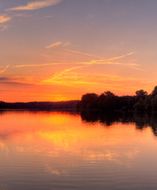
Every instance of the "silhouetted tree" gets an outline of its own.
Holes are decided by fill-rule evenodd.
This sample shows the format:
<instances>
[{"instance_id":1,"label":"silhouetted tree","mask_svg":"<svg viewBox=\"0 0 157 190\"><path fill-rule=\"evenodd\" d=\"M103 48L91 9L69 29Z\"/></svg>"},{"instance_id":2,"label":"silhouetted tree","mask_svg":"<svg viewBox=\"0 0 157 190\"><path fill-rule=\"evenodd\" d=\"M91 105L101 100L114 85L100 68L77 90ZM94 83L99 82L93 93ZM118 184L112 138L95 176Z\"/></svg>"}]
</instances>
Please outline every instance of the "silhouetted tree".
<instances>
[{"instance_id":1,"label":"silhouetted tree","mask_svg":"<svg viewBox=\"0 0 157 190\"><path fill-rule=\"evenodd\" d=\"M148 95L147 91L142 90L138 90L137 92L136 90L136 96L140 98L144 98Z\"/></svg>"},{"instance_id":2,"label":"silhouetted tree","mask_svg":"<svg viewBox=\"0 0 157 190\"><path fill-rule=\"evenodd\" d=\"M115 97L115 95L110 91L105 91L104 94L105 96L110 97Z\"/></svg>"},{"instance_id":3,"label":"silhouetted tree","mask_svg":"<svg viewBox=\"0 0 157 190\"><path fill-rule=\"evenodd\" d=\"M97 109L102 112L103 111L104 112L119 111L132 112L136 111L137 112L145 112L149 113L153 112L157 112L157 86L156 86L150 95L145 91L144 90L140 90L136 91L136 95L134 96L117 96L111 92L109 91L107 91L103 93L99 96L98 95L94 93L90 94L87 94L82 97L81 104L82 105L81 108L84 109Z\"/></svg>"},{"instance_id":4,"label":"silhouetted tree","mask_svg":"<svg viewBox=\"0 0 157 190\"><path fill-rule=\"evenodd\" d=\"M116 109L117 98L112 92L108 91L106 92L105 92L98 97L98 108L106 112L108 112L112 111Z\"/></svg>"},{"instance_id":5,"label":"silhouetted tree","mask_svg":"<svg viewBox=\"0 0 157 190\"><path fill-rule=\"evenodd\" d=\"M97 107L98 95L94 93L90 93L83 95L81 101L81 109L86 110L92 109L96 109Z\"/></svg>"},{"instance_id":6,"label":"silhouetted tree","mask_svg":"<svg viewBox=\"0 0 157 190\"><path fill-rule=\"evenodd\" d=\"M152 97L153 95L153 97L157 95L157 86L155 86L151 94Z\"/></svg>"},{"instance_id":7,"label":"silhouetted tree","mask_svg":"<svg viewBox=\"0 0 157 190\"><path fill-rule=\"evenodd\" d=\"M141 99L135 103L134 108L136 112L145 112L145 101L142 99Z\"/></svg>"},{"instance_id":8,"label":"silhouetted tree","mask_svg":"<svg viewBox=\"0 0 157 190\"><path fill-rule=\"evenodd\" d=\"M157 95L156 95L152 97L151 102L152 111L155 112L157 112Z\"/></svg>"}]
</instances>

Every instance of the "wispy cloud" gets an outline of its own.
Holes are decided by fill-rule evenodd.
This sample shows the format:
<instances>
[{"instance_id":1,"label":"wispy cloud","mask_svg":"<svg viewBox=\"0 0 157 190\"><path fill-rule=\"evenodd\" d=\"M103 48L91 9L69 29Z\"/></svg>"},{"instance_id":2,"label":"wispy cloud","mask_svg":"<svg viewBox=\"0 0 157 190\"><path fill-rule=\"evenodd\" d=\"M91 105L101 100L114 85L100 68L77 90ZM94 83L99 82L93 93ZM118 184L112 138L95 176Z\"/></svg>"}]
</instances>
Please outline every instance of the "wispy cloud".
<instances>
[{"instance_id":1,"label":"wispy cloud","mask_svg":"<svg viewBox=\"0 0 157 190\"><path fill-rule=\"evenodd\" d=\"M117 65L128 66L133 68L133 67L137 69L138 66L139 68L139 64L136 63L135 60L126 60L126 58L133 56L135 53L133 51L122 54L108 58L104 58L103 56L98 56L90 53L77 50L73 49L66 48L62 48L63 53L66 52L68 52L67 57L68 59L68 55L71 59L71 57L75 58L75 56L77 57L74 62L73 60L71 63L76 65L90 65L88 66L97 65ZM58 41L48 46L47 48L52 48L63 47L64 44L63 43ZM64 61L59 62L58 60L58 64L64 64ZM45 56L48 58L49 58L53 55L48 56L44 55Z\"/></svg>"},{"instance_id":2,"label":"wispy cloud","mask_svg":"<svg viewBox=\"0 0 157 190\"><path fill-rule=\"evenodd\" d=\"M111 63L115 64L119 64L116 62L115 61L121 60L125 58L134 54L134 52L128 52L130 53L121 54L123 55L114 56L110 58L105 58L96 56L99 57L96 59L92 59L86 62L82 62L85 64L113 64ZM95 56L90 54L83 53L83 55L86 55L92 57L97 57Z\"/></svg>"},{"instance_id":3,"label":"wispy cloud","mask_svg":"<svg viewBox=\"0 0 157 190\"><path fill-rule=\"evenodd\" d=\"M82 66L75 66L77 67L72 67L64 70L58 73L54 74L52 78L42 81L47 83L48 81L48 83L52 81L51 80L55 79L53 80L60 79L60 77L61 77L65 74L69 72L75 70L79 70L77 69L82 68Z\"/></svg>"},{"instance_id":4,"label":"wispy cloud","mask_svg":"<svg viewBox=\"0 0 157 190\"><path fill-rule=\"evenodd\" d=\"M33 83L30 83L30 82L23 78L19 78L7 77L0 77L0 84L11 85L23 85L21 86L26 85L33 85Z\"/></svg>"},{"instance_id":5,"label":"wispy cloud","mask_svg":"<svg viewBox=\"0 0 157 190\"><path fill-rule=\"evenodd\" d=\"M108 61L113 61L125 58L134 54L134 52L128 52L128 53L117 56L113 57L114 58L109 58Z\"/></svg>"},{"instance_id":6,"label":"wispy cloud","mask_svg":"<svg viewBox=\"0 0 157 190\"><path fill-rule=\"evenodd\" d=\"M11 17L6 15L0 15L0 25L4 24L10 21L11 19Z\"/></svg>"},{"instance_id":7,"label":"wispy cloud","mask_svg":"<svg viewBox=\"0 0 157 190\"><path fill-rule=\"evenodd\" d=\"M131 56L135 54L134 52L128 52L128 53L113 57L109 58L102 58L96 59L92 59L88 61L79 62L81 63L79 64L88 65L117 65L122 66L129 67L136 70L140 70L142 71L142 69L141 69L139 64L138 64L134 61L126 61L126 62L124 61L126 58Z\"/></svg>"},{"instance_id":8,"label":"wispy cloud","mask_svg":"<svg viewBox=\"0 0 157 190\"><path fill-rule=\"evenodd\" d=\"M76 71L85 67L86 66L74 66L76 67L71 67L67 69L64 69L63 71L56 73L51 77L48 79L41 81L42 84L59 84L63 85L68 86L72 84L80 84L84 85L85 84L89 84L91 83L82 79L82 75L79 75L75 72L73 71Z\"/></svg>"},{"instance_id":9,"label":"wispy cloud","mask_svg":"<svg viewBox=\"0 0 157 190\"><path fill-rule=\"evenodd\" d=\"M139 69L139 64L132 62L131 63L120 61L135 54L134 52L130 52L116 56L114 56L110 58L105 58L97 56L83 52L79 51L71 51L70 49L70 52L75 54L76 53L77 53L84 56L93 58L93 59L88 59L90 60L86 61L79 62L79 64L86 65L119 65L132 67L136 69ZM95 60L94 58L95 57Z\"/></svg>"},{"instance_id":10,"label":"wispy cloud","mask_svg":"<svg viewBox=\"0 0 157 190\"><path fill-rule=\"evenodd\" d=\"M86 62L84 60L84 65L85 63L87 64L91 64L98 63L98 62L102 64L103 64L103 61L105 65L105 63L109 63L119 60L124 59L135 54L136 53L132 51L116 56L114 56L110 58L104 58L103 56L99 56L94 54L83 51L82 51L75 49L69 48L70 42L66 42L59 41L52 43L49 45L45 47L48 49L58 48L62 47L63 54L64 53L68 52L67 56L75 56L73 55L81 57L81 59L90 60Z\"/></svg>"},{"instance_id":11,"label":"wispy cloud","mask_svg":"<svg viewBox=\"0 0 157 190\"><path fill-rule=\"evenodd\" d=\"M57 41L45 47L48 49L61 48L63 49L60 49L59 53L63 55L63 53L65 58L66 56L66 63L68 59L69 61L69 63L77 64L88 65L122 65L132 67L138 67L139 65L134 62L136 61L132 60L126 60L124 63L124 60L128 57L130 57L136 53L132 51L122 54L108 58L106 58L102 56L95 55L91 53L86 52L75 49L72 49L67 46L72 45L68 42ZM45 54L41 56L43 56L49 59L57 52L51 52L54 54ZM64 63L63 59L62 61L58 61L58 64L64 64ZM73 60L71 60L71 57L73 57ZM58 57L58 54L57 55ZM54 56L53 57L54 59Z\"/></svg>"},{"instance_id":12,"label":"wispy cloud","mask_svg":"<svg viewBox=\"0 0 157 190\"><path fill-rule=\"evenodd\" d=\"M88 57L88 61L85 61L75 62L75 66L65 69L57 73L55 73L52 77L51 75L48 79L41 81L45 84L53 84L55 83L63 85L70 85L77 84L77 85L81 84L83 85L99 83L103 81L103 82L108 80L109 78L104 75L99 77L98 76L94 78L94 79L90 81L89 79L91 79L93 75L89 73L87 77L84 72L81 70L80 72L80 69L84 69L86 67L91 67L95 65L99 66L104 65L118 65L130 67L133 69L139 69L139 65L133 62L126 62L124 61L125 59L126 58L133 55L134 53L135 52L130 52L116 56L114 56L110 58L106 58L106 59L90 54L79 51L75 51L75 50L71 52L73 53L77 53L85 56ZM117 81L120 79L117 77L112 77L112 80ZM97 59L93 59L96 57L98 57ZM99 79L99 80L96 79L100 78Z\"/></svg>"},{"instance_id":13,"label":"wispy cloud","mask_svg":"<svg viewBox=\"0 0 157 190\"><path fill-rule=\"evenodd\" d=\"M73 49L65 49L64 51L68 52L72 54L75 54L88 57L92 57L96 59L96 58L99 59L100 59L100 56L98 56L85 52Z\"/></svg>"},{"instance_id":14,"label":"wispy cloud","mask_svg":"<svg viewBox=\"0 0 157 190\"><path fill-rule=\"evenodd\" d=\"M104 76L99 78L99 80L96 79L99 77L94 78L90 81L92 74L89 73L87 77L84 72L84 68L89 67L95 66L96 65L98 66L110 64L115 65L119 65L132 67L133 69L139 67L139 65L135 63L130 63L123 61L129 56L131 56L135 53L131 52L130 52L109 58L105 59L94 55L83 52L77 51L77 50L75 51L82 55L82 54L87 56L85 57L88 58L88 61L73 62L73 64L68 68L64 69L41 81L41 84L53 84L70 85L75 85L73 84L80 85L87 85L99 83L100 83L102 79L103 82ZM10 66L8 65L3 68L0 69L0 74L3 73L8 69L17 68L15 69L22 68L29 68L33 67L36 68L36 67L40 68L45 67L62 64L68 67L69 64L65 63L55 62L51 62L53 63L33 64L22 64L14 65ZM97 57L100 59L95 59L93 58ZM19 82L17 81L10 81L13 82ZM90 67L88 70L90 71ZM116 81L118 81L117 79L116 77ZM108 80L108 79L109 78L105 79Z\"/></svg>"},{"instance_id":15,"label":"wispy cloud","mask_svg":"<svg viewBox=\"0 0 157 190\"><path fill-rule=\"evenodd\" d=\"M58 64L56 63L47 63L43 64L23 64L13 65L13 67L18 68L24 68L29 67L27 68L32 67L42 67L53 66L54 64Z\"/></svg>"},{"instance_id":16,"label":"wispy cloud","mask_svg":"<svg viewBox=\"0 0 157 190\"><path fill-rule=\"evenodd\" d=\"M0 31L2 32L6 30L7 28L8 30L8 25L0 25Z\"/></svg>"},{"instance_id":17,"label":"wispy cloud","mask_svg":"<svg viewBox=\"0 0 157 190\"><path fill-rule=\"evenodd\" d=\"M9 65L6 66L0 69L0 74L1 74L8 70L9 66Z\"/></svg>"},{"instance_id":18,"label":"wispy cloud","mask_svg":"<svg viewBox=\"0 0 157 190\"><path fill-rule=\"evenodd\" d=\"M59 73L54 74L53 76L46 80L44 80L40 83L48 85L52 85L56 84L64 86L75 86L83 88L83 87L87 88L88 87L94 87L95 89L95 85L98 87L102 87L102 86L107 89L113 88L114 89L120 89L124 88L124 84L126 84L126 88L128 87L127 84L138 84L145 83L148 81L140 80L137 78L128 77L116 75L102 74L92 74L92 75L85 73L87 74L84 74L81 72L78 73L77 70L81 69L84 67L82 66L78 67L74 67L67 69L64 70Z\"/></svg>"},{"instance_id":19,"label":"wispy cloud","mask_svg":"<svg viewBox=\"0 0 157 190\"><path fill-rule=\"evenodd\" d=\"M36 10L44 8L51 6L53 6L58 4L63 0L42 0L36 1L34 0L34 1L27 3L27 4L15 7L8 9L11 11L27 11Z\"/></svg>"},{"instance_id":20,"label":"wispy cloud","mask_svg":"<svg viewBox=\"0 0 157 190\"><path fill-rule=\"evenodd\" d=\"M102 65L119 65L131 67L135 69L141 70L140 69L139 64L137 64L133 62L125 62L120 60L122 60L129 56L133 55L134 53L132 52L117 56L109 58L103 59L104 58L94 59L94 57L99 57L97 56L83 52L79 51L75 50L77 51L73 51L81 54L86 55L88 58L88 60L86 61L79 61L77 62L75 61L69 65L75 65L75 66L68 68L59 74L66 73L72 70L76 70L81 68L86 67L97 65L97 66ZM53 62L38 64L23 64L11 65L7 65L3 67L0 67L0 74L4 73L5 72L9 69L16 68L28 68L35 67L39 68L52 66L57 65L63 65L67 66L68 64L63 62L59 62L59 61L57 62ZM53 44L54 47L60 44L62 44L58 42ZM91 58L90 60L89 58L90 56Z\"/></svg>"},{"instance_id":21,"label":"wispy cloud","mask_svg":"<svg viewBox=\"0 0 157 190\"><path fill-rule=\"evenodd\" d=\"M51 66L58 65L58 63L46 63L44 64L25 64L11 65L7 65L3 67L0 67L0 74L1 74L5 73L8 69L17 68L17 69L22 68L30 68L35 67L33 68L39 67L39 68Z\"/></svg>"},{"instance_id":22,"label":"wispy cloud","mask_svg":"<svg viewBox=\"0 0 157 190\"><path fill-rule=\"evenodd\" d=\"M70 43L68 42L57 41L57 42L52 43L45 47L48 49L55 48L63 47L66 47L70 45Z\"/></svg>"}]
</instances>

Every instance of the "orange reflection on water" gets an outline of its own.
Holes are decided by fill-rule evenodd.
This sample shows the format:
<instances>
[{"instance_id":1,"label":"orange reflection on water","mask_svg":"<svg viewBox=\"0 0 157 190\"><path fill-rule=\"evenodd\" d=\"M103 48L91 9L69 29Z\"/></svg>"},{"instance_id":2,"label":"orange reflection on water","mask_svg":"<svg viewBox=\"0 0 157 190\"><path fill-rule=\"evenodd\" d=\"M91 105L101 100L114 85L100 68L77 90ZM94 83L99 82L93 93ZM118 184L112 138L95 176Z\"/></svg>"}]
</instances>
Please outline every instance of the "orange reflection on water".
<instances>
[{"instance_id":1,"label":"orange reflection on water","mask_svg":"<svg viewBox=\"0 0 157 190\"><path fill-rule=\"evenodd\" d=\"M103 189L111 189L107 186L114 185L111 180L115 180L118 184L120 179L122 183L127 183L129 188L131 184L142 184L138 180L137 175L147 175L148 179L141 182L151 182L151 179L156 179L156 173L157 169L156 163L157 157L157 141L153 135L150 127L146 128L142 131L136 129L135 124L129 124L115 123L109 126L99 122L91 123L83 122L79 115L63 113L45 112L5 112L0 115L1 126L0 127L0 176L2 176L1 183L3 180L12 187L12 180L21 190L20 184L26 187L34 187L35 184L37 190L42 186L44 190L46 186L49 183L48 189L54 189L55 186L60 187L59 189L64 189L63 185L68 189L71 185L79 187L86 186L90 187L85 189L89 189L94 186L96 190L97 184L102 185ZM153 174L155 178L151 178Z\"/></svg>"},{"instance_id":2,"label":"orange reflection on water","mask_svg":"<svg viewBox=\"0 0 157 190\"><path fill-rule=\"evenodd\" d=\"M86 123L81 121L80 116L76 115L72 115L63 113L44 113L14 112L9 112L1 116L0 139L0 149L10 151L10 149L14 149L16 151L34 154L42 154L53 157L58 157L58 160L62 159L67 156L74 157L81 160L89 160L93 161L98 160L106 160L120 162L126 162L138 155L138 154L145 145L144 141L147 141L147 146L154 142L150 129L146 129L144 133L136 130L132 124L125 124L117 123L110 127L107 127L99 123L95 123L94 125ZM154 146L157 146L156 142Z\"/></svg>"}]
</instances>

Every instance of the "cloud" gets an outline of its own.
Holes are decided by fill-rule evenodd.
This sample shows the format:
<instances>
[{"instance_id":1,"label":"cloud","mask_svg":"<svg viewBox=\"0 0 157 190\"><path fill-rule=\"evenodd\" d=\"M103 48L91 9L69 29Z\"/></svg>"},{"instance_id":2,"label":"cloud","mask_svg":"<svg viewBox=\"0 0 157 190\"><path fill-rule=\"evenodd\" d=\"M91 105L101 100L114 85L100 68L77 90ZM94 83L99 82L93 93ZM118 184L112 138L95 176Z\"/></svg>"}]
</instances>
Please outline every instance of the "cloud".
<instances>
[{"instance_id":1,"label":"cloud","mask_svg":"<svg viewBox=\"0 0 157 190\"><path fill-rule=\"evenodd\" d=\"M10 21L11 19L11 17L6 15L0 15L0 25L4 24Z\"/></svg>"},{"instance_id":2,"label":"cloud","mask_svg":"<svg viewBox=\"0 0 157 190\"><path fill-rule=\"evenodd\" d=\"M65 85L67 81L67 80L71 79L71 76L73 80L71 81L75 82L73 81L77 82L76 81L80 82L76 79L78 79L78 77L76 73L74 73L72 74L71 72L84 68L86 66L73 66L75 67L71 67L67 69L65 69L62 71L55 74L51 77L48 79L42 81L43 84L45 84L59 83L63 84L65 80Z\"/></svg>"},{"instance_id":3,"label":"cloud","mask_svg":"<svg viewBox=\"0 0 157 190\"><path fill-rule=\"evenodd\" d=\"M131 53L128 53L121 55L110 58L105 59L101 58L97 59L90 59L86 61L77 61L70 64L75 66L69 68L62 71L57 74L61 75L70 71L77 70L81 68L95 66L95 65L99 66L104 65L119 65L127 67L131 67L132 69L141 70L140 65L136 63L132 62L124 62L119 61L129 56L133 55L133 52L129 52ZM0 74L4 73L5 72L9 69L15 68L19 69L20 68L35 68L50 67L56 65L68 65L67 63L57 62L48 62L50 63L34 64L23 64L11 65L7 65L3 67L0 67ZM54 43L53 45L55 48L55 44L58 45L56 44L58 43ZM88 56L92 56L91 54L87 55ZM84 54L87 54L85 53L81 52ZM80 51L79 53L81 53ZM59 43L58 44L59 46ZM93 56L94 58L94 55Z\"/></svg>"},{"instance_id":4,"label":"cloud","mask_svg":"<svg viewBox=\"0 0 157 190\"><path fill-rule=\"evenodd\" d=\"M0 25L0 31L2 32L6 30L7 28L8 30L8 26L6 25Z\"/></svg>"},{"instance_id":5,"label":"cloud","mask_svg":"<svg viewBox=\"0 0 157 190\"><path fill-rule=\"evenodd\" d=\"M1 74L8 70L9 66L8 64L7 66L6 66L1 69L0 70L0 74Z\"/></svg>"},{"instance_id":6,"label":"cloud","mask_svg":"<svg viewBox=\"0 0 157 190\"><path fill-rule=\"evenodd\" d=\"M70 49L64 49L64 51L66 51L72 54L73 55L78 55L83 56L87 58L87 61L80 61L74 64L89 65L89 66L92 65L118 65L127 66L137 69L139 69L139 64L134 63L134 61L127 62L125 61L124 63L125 58L129 57L135 54L135 53L131 51L132 52L127 52L127 53L116 56L114 56L110 58L106 58L98 56L96 56L96 55L81 51Z\"/></svg>"},{"instance_id":7,"label":"cloud","mask_svg":"<svg viewBox=\"0 0 157 190\"><path fill-rule=\"evenodd\" d=\"M146 81L137 79L139 78L126 77L126 76L103 74L87 74L80 72L78 74L77 70L79 70L85 67L86 66L79 66L77 67L72 67L64 70L55 74L51 77L46 80L41 81L41 84L52 85L57 84L63 86L82 87L80 88L89 87L94 87L95 89L95 85L101 88L102 86L106 89L110 89L112 87L113 89L122 90L123 90L125 84L126 87L136 89L134 86L130 85L127 86L127 84L145 84L148 82Z\"/></svg>"},{"instance_id":8,"label":"cloud","mask_svg":"<svg viewBox=\"0 0 157 190\"><path fill-rule=\"evenodd\" d=\"M55 42L45 47L48 49L53 48L66 47L70 45L70 43L68 42L64 42L59 41Z\"/></svg>"},{"instance_id":9,"label":"cloud","mask_svg":"<svg viewBox=\"0 0 157 190\"><path fill-rule=\"evenodd\" d=\"M139 65L134 62L136 61L130 61L132 60L126 62L126 58L130 56L134 55L134 52L129 52L108 58L99 57L85 52L78 51L73 50L71 51L70 49L71 53L77 54L84 55L89 58L88 59L87 61L82 61L74 62L73 65L75 64L75 66L71 67L68 68L56 73L52 76L51 76L47 79L42 81L42 83L47 84L55 84L68 85L72 85L76 84L77 85L90 85L103 83L106 81L112 81L117 82L120 80L121 82L121 78L113 76L110 78L105 75L101 76L99 75L96 77L92 78L93 74L89 74L91 73L85 75L82 70L78 72L78 70L83 69L87 67L91 67L97 65L97 66L106 65L118 65L122 66L129 67L132 69L140 70L140 69ZM124 77L122 80L124 81Z\"/></svg>"},{"instance_id":10,"label":"cloud","mask_svg":"<svg viewBox=\"0 0 157 190\"><path fill-rule=\"evenodd\" d=\"M78 50L69 48L63 48L65 47L69 45L69 43L64 43L60 41L57 41L47 46L46 48L50 49L51 48L62 48L59 52L62 55L58 57L61 57L64 55L64 60L60 61L58 61L58 64L65 64L65 59L67 64L67 62L68 62L72 64L83 65L119 65L131 67L139 70L139 64L136 64L136 61L132 59L126 60L127 57L130 57L135 54L133 51L132 51L122 54L108 58L106 58L102 56L94 55L94 54ZM52 57L52 55L45 54L41 56L43 56L49 59ZM53 52L53 59L54 58L56 52ZM58 54L56 55L58 56ZM66 54L67 53L69 54ZM72 58L74 59L71 59Z\"/></svg>"},{"instance_id":11,"label":"cloud","mask_svg":"<svg viewBox=\"0 0 157 190\"><path fill-rule=\"evenodd\" d=\"M88 61L84 61L78 62L78 64L87 65L121 65L126 66L133 67L137 69L139 66L140 65L133 62L129 63L124 62L120 62L120 60L122 60L126 58L135 54L134 52L129 52L121 55L110 57L112 58L106 58L95 56L95 55L84 52L79 51L75 50L66 50L74 54L77 54L92 58L93 56L93 59L89 59Z\"/></svg>"},{"instance_id":12,"label":"cloud","mask_svg":"<svg viewBox=\"0 0 157 190\"><path fill-rule=\"evenodd\" d=\"M114 56L110 58L105 58L101 56L95 55L91 53L86 52L74 49L69 48L65 48L71 44L68 42L56 41L58 42L55 42L45 47L48 49L52 48L56 48L63 47L62 50L64 54L64 52L66 53L67 51L68 55L66 56L76 56L74 55L81 57L79 58L83 59L87 61L78 61L80 65L81 64L89 64L87 65L92 64L90 65L95 64L106 64L115 63L116 65L116 61L124 59L135 54L133 51L125 53L120 55Z\"/></svg>"},{"instance_id":13,"label":"cloud","mask_svg":"<svg viewBox=\"0 0 157 190\"><path fill-rule=\"evenodd\" d=\"M20 85L24 86L22 85L30 86L31 84L31 86L35 84L33 83L32 83L25 78L18 78L14 77L16 78L12 77L0 77L0 84L11 85Z\"/></svg>"},{"instance_id":14,"label":"cloud","mask_svg":"<svg viewBox=\"0 0 157 190\"><path fill-rule=\"evenodd\" d=\"M53 6L58 4L63 0L42 0L36 1L34 0L34 1L27 3L27 4L15 7L8 9L11 11L27 11L36 10L44 8L51 6Z\"/></svg>"},{"instance_id":15,"label":"cloud","mask_svg":"<svg viewBox=\"0 0 157 190\"><path fill-rule=\"evenodd\" d=\"M124 61L125 59L126 58L135 54L134 52L128 52L128 53L113 57L105 59L103 58L96 59L92 59L88 61L80 62L80 64L85 65L118 65L127 67L131 67L133 69L142 71L142 69L141 69L139 64L135 63L135 61L131 61L131 59L129 62Z\"/></svg>"},{"instance_id":16,"label":"cloud","mask_svg":"<svg viewBox=\"0 0 157 190\"><path fill-rule=\"evenodd\" d=\"M113 61L125 58L134 54L134 52L128 52L128 53L118 56L108 59L108 61Z\"/></svg>"},{"instance_id":17,"label":"cloud","mask_svg":"<svg viewBox=\"0 0 157 190\"><path fill-rule=\"evenodd\" d=\"M67 49L64 51L66 51L70 53L84 56L89 57L93 57L99 59L101 58L98 56L96 56L92 54L81 51L80 51L73 49Z\"/></svg>"},{"instance_id":18,"label":"cloud","mask_svg":"<svg viewBox=\"0 0 157 190\"><path fill-rule=\"evenodd\" d=\"M94 59L84 62L81 63L84 64L91 65L94 64L92 65L97 64L113 64L118 65L123 64L124 66L124 63L116 62L119 60L125 59L125 58L134 54L134 52L131 52L121 55L109 58L102 58ZM87 56L91 56L90 54L88 55L87 53ZM135 64L134 65L135 67Z\"/></svg>"},{"instance_id":19,"label":"cloud","mask_svg":"<svg viewBox=\"0 0 157 190\"><path fill-rule=\"evenodd\" d=\"M46 63L44 64L23 64L13 65L13 67L18 68L26 68L29 67L27 68L32 67L43 67L52 66L58 63Z\"/></svg>"},{"instance_id":20,"label":"cloud","mask_svg":"<svg viewBox=\"0 0 157 190\"><path fill-rule=\"evenodd\" d=\"M8 77L0 77L0 84L10 84L8 85L15 84L23 84L19 82L18 82L12 78Z\"/></svg>"},{"instance_id":21,"label":"cloud","mask_svg":"<svg viewBox=\"0 0 157 190\"><path fill-rule=\"evenodd\" d=\"M34 67L46 67L51 66L58 65L58 63L46 63L44 64L24 64L12 65L8 65L2 68L0 68L0 74L4 73L5 72L10 68L10 69L13 68L18 68L16 69L21 68L27 68L31 67L29 68Z\"/></svg>"},{"instance_id":22,"label":"cloud","mask_svg":"<svg viewBox=\"0 0 157 190\"><path fill-rule=\"evenodd\" d=\"M65 69L62 71L58 73L54 74L52 78L51 77L49 81L49 79L47 80L42 81L48 83L51 82L53 80L55 80L59 78L59 80L61 76L62 77L66 74L72 71L80 69L86 66L74 66L76 67L71 67L67 69Z\"/></svg>"}]
</instances>

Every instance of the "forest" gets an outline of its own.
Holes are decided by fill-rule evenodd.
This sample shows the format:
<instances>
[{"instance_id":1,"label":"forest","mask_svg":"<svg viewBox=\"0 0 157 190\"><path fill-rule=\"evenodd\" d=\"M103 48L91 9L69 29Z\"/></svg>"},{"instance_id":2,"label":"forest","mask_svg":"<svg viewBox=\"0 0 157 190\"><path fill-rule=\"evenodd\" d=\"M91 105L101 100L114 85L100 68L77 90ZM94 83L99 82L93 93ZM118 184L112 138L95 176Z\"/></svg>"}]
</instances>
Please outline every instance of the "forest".
<instances>
[{"instance_id":1,"label":"forest","mask_svg":"<svg viewBox=\"0 0 157 190\"><path fill-rule=\"evenodd\" d=\"M149 113L153 113L157 112L157 85L149 95L148 92L142 89L135 92L135 95L131 96L118 96L113 93L109 91L107 91L99 95L98 95L95 93L88 93L82 96L80 103L80 107L79 105L81 111L89 111L94 110L92 111L111 112L132 112Z\"/></svg>"}]
</instances>

